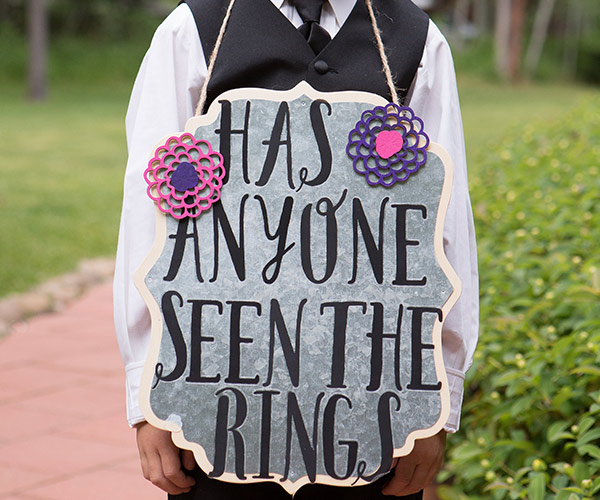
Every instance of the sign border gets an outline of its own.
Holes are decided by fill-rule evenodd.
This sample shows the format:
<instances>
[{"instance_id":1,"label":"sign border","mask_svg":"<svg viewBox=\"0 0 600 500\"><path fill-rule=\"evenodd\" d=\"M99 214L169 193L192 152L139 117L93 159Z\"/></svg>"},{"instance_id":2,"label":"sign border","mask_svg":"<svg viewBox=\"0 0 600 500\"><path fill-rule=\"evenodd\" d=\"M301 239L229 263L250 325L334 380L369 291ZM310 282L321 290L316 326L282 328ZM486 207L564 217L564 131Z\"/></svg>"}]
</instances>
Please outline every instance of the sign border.
<instances>
[{"instance_id":1,"label":"sign border","mask_svg":"<svg viewBox=\"0 0 600 500\"><path fill-rule=\"evenodd\" d=\"M187 440L179 424L175 422L162 420L155 415L150 404L150 394L155 374L154 365L158 359L163 330L162 316L159 305L155 300L145 282L145 278L162 253L166 239L166 215L155 206L156 221L154 241L150 251L134 275L134 282L149 311L151 318L151 336L148 354L143 370L139 394L139 404L146 421L155 427L172 432L172 441L180 448L191 450L199 466L206 472L213 466L201 445ZM244 99L256 99L276 101L290 101L305 95L310 98L324 98L329 102L362 102L376 106L384 106L389 103L382 97L372 93L353 91L319 92L304 81L292 89L284 91L254 88L243 88L227 91L214 100L206 114L189 118L182 133L189 132L194 134L198 127L211 124L217 120L220 110L219 99L237 100ZM460 279L448 260L443 247L443 227L451 195L454 172L453 163L448 153L438 144L431 142L427 150L438 156L443 163L445 172L434 232L434 252L439 265L453 287L453 291L442 307L442 317L445 318L460 296L462 287ZM440 418L433 426L409 433L403 446L393 450L393 458L408 455L414 447L415 440L430 437L442 430L450 415L450 397L442 350L438 348L433 350L438 380L442 382ZM353 477L343 480L337 480L323 474L317 474L315 483L337 486L365 485L367 481ZM281 485L292 496L300 487L310 482L307 475L295 481L281 481L282 475L272 472L278 481L271 481ZM264 479L256 479L249 475L242 481L232 472L225 472L218 480L243 484L264 482ZM436 318L432 333L434 346L442 346L442 322ZM158 142L155 149L164 143L172 134Z\"/></svg>"}]
</instances>

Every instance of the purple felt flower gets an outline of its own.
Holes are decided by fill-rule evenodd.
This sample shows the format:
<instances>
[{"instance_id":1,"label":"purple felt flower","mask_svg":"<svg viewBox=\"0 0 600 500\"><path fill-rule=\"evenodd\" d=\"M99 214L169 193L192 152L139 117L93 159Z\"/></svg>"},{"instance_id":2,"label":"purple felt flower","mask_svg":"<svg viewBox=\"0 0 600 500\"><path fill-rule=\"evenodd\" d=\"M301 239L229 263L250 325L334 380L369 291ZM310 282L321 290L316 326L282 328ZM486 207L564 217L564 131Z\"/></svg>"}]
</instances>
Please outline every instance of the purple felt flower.
<instances>
[{"instance_id":1,"label":"purple felt flower","mask_svg":"<svg viewBox=\"0 0 600 500\"><path fill-rule=\"evenodd\" d=\"M202 212L209 209L220 197L225 171L221 154L213 150L211 144L204 140L196 140L191 133L185 133L180 136L170 137L165 144L157 148L144 173L144 177L148 185L147 192L150 198L154 200L161 211L170 215L177 219L188 217L197 217Z\"/></svg>"},{"instance_id":2,"label":"purple felt flower","mask_svg":"<svg viewBox=\"0 0 600 500\"><path fill-rule=\"evenodd\" d=\"M426 162L429 139L423 128L423 121L416 116L411 108L390 103L385 106L379 106L362 113L361 118L349 135L349 140L346 150L348 155L353 161L353 167L356 172L365 176L367 183L372 186L380 185L389 187L398 182L404 182Z\"/></svg>"}]
</instances>

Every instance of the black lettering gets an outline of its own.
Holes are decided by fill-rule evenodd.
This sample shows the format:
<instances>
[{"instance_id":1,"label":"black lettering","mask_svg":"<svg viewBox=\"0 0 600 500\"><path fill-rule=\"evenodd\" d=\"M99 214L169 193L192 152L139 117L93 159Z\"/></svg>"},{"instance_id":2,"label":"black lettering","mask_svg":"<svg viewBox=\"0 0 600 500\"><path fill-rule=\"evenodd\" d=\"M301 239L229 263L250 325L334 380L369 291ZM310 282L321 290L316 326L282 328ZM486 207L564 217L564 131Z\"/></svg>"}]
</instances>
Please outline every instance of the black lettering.
<instances>
[{"instance_id":1,"label":"black lettering","mask_svg":"<svg viewBox=\"0 0 600 500\"><path fill-rule=\"evenodd\" d=\"M319 393L316 400L313 423L312 441L309 439L308 434L299 406L295 393L289 392L287 400L287 415L286 444L285 463L284 474L281 481L288 480L291 458L292 432L292 423L295 429L308 477L311 483L315 481L316 477L318 424L320 404L325 394L326 393Z\"/></svg>"},{"instance_id":2,"label":"black lettering","mask_svg":"<svg viewBox=\"0 0 600 500\"><path fill-rule=\"evenodd\" d=\"M196 218L187 217L179 221L175 235L169 235L169 239L175 239L169 270L163 281L173 281L176 277L182 262L187 240L191 238L193 242L196 276L201 284L203 280L201 273L200 254L200 250ZM192 233L187 233L188 226L191 221L192 227Z\"/></svg>"},{"instance_id":3,"label":"black lettering","mask_svg":"<svg viewBox=\"0 0 600 500\"><path fill-rule=\"evenodd\" d=\"M167 375L163 375L164 367L162 363L157 363L155 370L155 381L153 388L157 386L160 381L172 381L176 380L182 376L187 366L187 350L186 345L177 317L173 304L173 298L176 297L179 301L179 307L183 307L184 302L182 297L177 291L168 291L163 296L161 302L161 306L165 323L171 339L175 353L176 363L171 373Z\"/></svg>"},{"instance_id":4,"label":"black lettering","mask_svg":"<svg viewBox=\"0 0 600 500\"><path fill-rule=\"evenodd\" d=\"M407 246L419 246L419 240L408 240L406 234L406 222L407 212L410 210L421 212L423 219L427 219L427 214L426 207L422 205L411 205L393 204L392 207L396 209L396 276L393 282L394 285L425 286L427 280L425 276L418 280L409 280L407 276L408 265L407 262Z\"/></svg>"},{"instance_id":5,"label":"black lettering","mask_svg":"<svg viewBox=\"0 0 600 500\"><path fill-rule=\"evenodd\" d=\"M343 476L339 476L335 469L335 460L334 437L336 425L335 424L335 414L338 401L343 400L347 403L349 409L352 409L352 404L350 399L344 395L334 394L329 400L324 409L323 424L323 445L324 463L326 471L332 478L343 480L349 478L356 467L358 450L358 444L356 441L338 440L338 445L348 447L346 472Z\"/></svg>"},{"instance_id":6,"label":"black lettering","mask_svg":"<svg viewBox=\"0 0 600 500\"><path fill-rule=\"evenodd\" d=\"M345 388L344 382L345 366L346 331L347 331L348 313L349 308L354 306L362 308L362 314L365 315L367 303L363 302L330 302L321 304L320 314L323 315L324 309L330 307L334 309L333 343L332 354L331 383L326 387L333 388Z\"/></svg>"},{"instance_id":7,"label":"black lettering","mask_svg":"<svg viewBox=\"0 0 600 500\"><path fill-rule=\"evenodd\" d=\"M393 462L393 450L394 450L390 411L390 404L392 400L396 400L396 407L394 411L400 411L401 405L400 397L392 392L386 392L379 398L377 414L379 427L381 450L381 461L378 470L369 476L361 476L361 478L367 481L371 481L378 476L387 472L391 469ZM364 469L364 462L359 465L359 469Z\"/></svg>"},{"instance_id":8,"label":"black lettering","mask_svg":"<svg viewBox=\"0 0 600 500\"><path fill-rule=\"evenodd\" d=\"M264 200L261 196L257 195L255 197L259 202L261 207L263 218L265 234L269 241L278 240L276 255L266 264L262 271L262 275L263 281L267 284L273 284L279 275L283 258L294 246L294 242L287 246L286 243L291 217L293 205L293 197L287 197L285 199L280 218L279 224L276 231L272 233L269 228L268 214ZM269 269L274 265L274 268L271 276L268 276Z\"/></svg>"},{"instance_id":9,"label":"black lettering","mask_svg":"<svg viewBox=\"0 0 600 500\"><path fill-rule=\"evenodd\" d=\"M371 359L370 382L366 389L369 391L374 391L378 390L381 384L382 369L383 363L383 339L391 339L395 341L394 356L395 383L398 390L402 390L400 382L400 359L401 337L401 331L403 312L403 305L399 305L396 333L383 333L384 321L384 306L380 303L372 303L373 309L373 314L372 331L367 333L367 337L371 338Z\"/></svg>"},{"instance_id":10,"label":"black lettering","mask_svg":"<svg viewBox=\"0 0 600 500\"><path fill-rule=\"evenodd\" d=\"M334 205L330 199L325 197L320 199L317 203L316 208L316 212L325 218L326 228L326 249L325 253L326 257L326 266L323 278L319 279L315 278L312 265L311 250L311 218L312 204L308 204L303 210L301 218L301 262L304 273L309 280L317 285L326 282L332 275L336 266L337 258L338 224L337 226L336 212L344 202L347 194L347 189L345 189L338 203Z\"/></svg>"},{"instance_id":11,"label":"black lettering","mask_svg":"<svg viewBox=\"0 0 600 500\"><path fill-rule=\"evenodd\" d=\"M432 350L436 347L432 344L424 344L422 341L422 321L424 313L436 314L439 321L442 322L442 312L439 308L417 307L407 307L412 311L411 334L411 351L412 355L411 366L411 381L407 386L408 389L415 390L426 390L435 391L440 390L442 385L440 380L435 384L424 384L422 381L422 351L426 349Z\"/></svg>"},{"instance_id":12,"label":"black lettering","mask_svg":"<svg viewBox=\"0 0 600 500\"><path fill-rule=\"evenodd\" d=\"M260 446L260 461L259 474L252 477L256 478L267 479L272 479L275 477L269 474L270 462L271 425L272 415L272 399L273 395L279 395L280 391L260 390L253 393L257 395L262 395L261 429Z\"/></svg>"},{"instance_id":13,"label":"black lettering","mask_svg":"<svg viewBox=\"0 0 600 500\"><path fill-rule=\"evenodd\" d=\"M224 237L228 251L238 278L240 281L244 281L246 277L245 270L244 216L245 210L245 205L249 195L245 194L240 201L239 222L238 230L239 234L239 243L234 234L224 209L221 203L214 204L212 208L213 217L214 251L214 260L213 275L210 280L211 283L217 281L219 266L219 227Z\"/></svg>"},{"instance_id":14,"label":"black lettering","mask_svg":"<svg viewBox=\"0 0 600 500\"><path fill-rule=\"evenodd\" d=\"M245 421L247 414L247 403L243 394L240 390L233 388L224 388L215 393L218 397L218 404L215 437L215 447L214 468L208 475L211 477L220 477L225 471L228 443L228 435L231 434L233 438L235 457L235 472L238 479L245 480L244 466L245 458L245 446L243 437L238 429ZM233 425L229 426L229 411L230 401L228 397L224 394L227 390L233 393L235 401L235 416Z\"/></svg>"},{"instance_id":15,"label":"black lettering","mask_svg":"<svg viewBox=\"0 0 600 500\"><path fill-rule=\"evenodd\" d=\"M241 366L241 344L245 343L249 344L253 343L253 339L248 337L241 337L241 314L242 308L248 307L256 309L258 317L261 315L261 304L257 302L237 301L227 301L226 304L231 305L230 326L230 347L229 370L228 376L224 381L231 384L256 384L260 381L258 375L252 378L244 378L240 376Z\"/></svg>"},{"instance_id":16,"label":"black lettering","mask_svg":"<svg viewBox=\"0 0 600 500\"><path fill-rule=\"evenodd\" d=\"M332 161L332 154L321 111L321 106L324 104L330 117L332 110L331 105L326 101L322 99L311 102L310 113L311 124L318 148L320 156L321 168L317 175L311 180L307 180L309 172L307 168L303 166L300 172L300 176L301 184L297 191L301 189L303 185L316 186L323 184L327 181L331 173Z\"/></svg>"},{"instance_id":17,"label":"black lettering","mask_svg":"<svg viewBox=\"0 0 600 500\"><path fill-rule=\"evenodd\" d=\"M384 247L384 223L385 205L389 202L389 197L385 197L381 202L379 215L378 244L376 244L360 199L353 198L352 211L353 241L353 258L352 277L348 284L353 284L356 282L358 269L358 251L359 227L373 273L378 284L383 283L384 259L383 253Z\"/></svg>"},{"instance_id":18,"label":"black lettering","mask_svg":"<svg viewBox=\"0 0 600 500\"><path fill-rule=\"evenodd\" d=\"M193 383L217 383L220 379L221 375L217 374L211 377L202 375L202 343L209 342L214 342L214 337L202 336L202 310L204 306L212 306L217 307L219 316L223 314L223 306L221 302L209 300L188 300L192 305L191 337L190 346L190 370L186 381Z\"/></svg>"},{"instance_id":19,"label":"black lettering","mask_svg":"<svg viewBox=\"0 0 600 500\"><path fill-rule=\"evenodd\" d=\"M271 299L270 316L270 331L268 376L264 386L269 386L272 380L274 365L275 330L277 330L285 361L291 381L294 387L298 387L300 378L300 348L301 326L303 309L308 299L305 298L299 303L296 324L295 347L292 347L290 336L284 319L281 310L279 302L275 299Z\"/></svg>"},{"instance_id":20,"label":"black lettering","mask_svg":"<svg viewBox=\"0 0 600 500\"><path fill-rule=\"evenodd\" d=\"M285 146L287 151L286 158L287 168L288 184L291 189L295 189L292 177L292 147L290 125L290 114L288 102L282 102L278 110L272 131L270 139L263 141L263 145L268 145L267 153L261 174L259 179L256 183L256 186L262 187L267 184L273 172L279 153L281 146ZM284 124L286 128L286 138L282 139Z\"/></svg>"}]
</instances>

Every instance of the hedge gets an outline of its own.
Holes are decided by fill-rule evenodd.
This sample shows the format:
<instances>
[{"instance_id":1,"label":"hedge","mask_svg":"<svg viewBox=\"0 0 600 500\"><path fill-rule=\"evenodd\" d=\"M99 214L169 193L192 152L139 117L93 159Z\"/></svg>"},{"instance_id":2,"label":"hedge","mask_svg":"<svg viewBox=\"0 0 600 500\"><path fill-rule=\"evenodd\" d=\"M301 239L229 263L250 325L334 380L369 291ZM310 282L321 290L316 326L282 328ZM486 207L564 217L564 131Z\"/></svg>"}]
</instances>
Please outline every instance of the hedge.
<instances>
[{"instance_id":1,"label":"hedge","mask_svg":"<svg viewBox=\"0 0 600 500\"><path fill-rule=\"evenodd\" d=\"M525 126L489 148L481 148L470 168L471 193L478 235L481 297L481 323L480 340L472 367L467 376L461 431L450 438L447 464L440 476L440 497L444 499L489 499L570 500L600 498L600 99L590 98L575 110L556 117L556 121Z\"/></svg>"}]
</instances>

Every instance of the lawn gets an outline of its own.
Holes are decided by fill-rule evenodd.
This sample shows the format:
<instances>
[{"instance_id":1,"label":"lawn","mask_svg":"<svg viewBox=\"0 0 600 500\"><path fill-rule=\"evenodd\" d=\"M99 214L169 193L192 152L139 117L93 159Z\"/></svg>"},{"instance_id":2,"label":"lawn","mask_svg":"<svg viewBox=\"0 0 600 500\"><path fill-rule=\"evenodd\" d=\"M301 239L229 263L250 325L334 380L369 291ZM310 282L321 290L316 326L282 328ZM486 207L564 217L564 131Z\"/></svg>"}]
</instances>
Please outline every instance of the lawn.
<instances>
[{"instance_id":1,"label":"lawn","mask_svg":"<svg viewBox=\"0 0 600 500\"><path fill-rule=\"evenodd\" d=\"M115 247L121 192L123 166L126 158L123 117L126 108L127 90L121 89L104 93L54 89L50 100L42 104L24 103L20 89L4 87L0 92L0 106L3 110L0 125L0 153L3 158L3 181L0 185L0 210L4 217L0 251L3 263L0 269L0 295L22 291L41 281L74 268L80 259L113 254Z\"/></svg>"},{"instance_id":2,"label":"lawn","mask_svg":"<svg viewBox=\"0 0 600 500\"><path fill-rule=\"evenodd\" d=\"M128 97L136 70L145 49L146 41L97 44L60 40L52 46L50 65L50 86L48 99L40 103L30 103L24 98L25 88L22 77L25 52L22 41L9 31L0 29L0 51L6 55L0 77L0 153L3 158L3 180L0 184L0 210L4 217L2 236L0 240L0 296L26 290L35 284L75 268L80 260L91 257L112 255L115 251L122 191L122 179L126 156L124 121Z\"/></svg>"},{"instance_id":3,"label":"lawn","mask_svg":"<svg viewBox=\"0 0 600 500\"><path fill-rule=\"evenodd\" d=\"M458 79L466 142L470 171L476 170L477 166L473 164L474 158L481 149L514 131L519 131L527 124L533 123L540 124L553 119L572 109L583 99L598 94L598 89L565 83L541 84L521 84L513 86L502 85L471 76L459 74Z\"/></svg>"},{"instance_id":4,"label":"lawn","mask_svg":"<svg viewBox=\"0 0 600 500\"><path fill-rule=\"evenodd\" d=\"M14 50L1 50L10 55L4 62L6 70L0 77L0 106L2 113L0 124L0 155L4 158L3 181L0 185L0 209L5 218L0 246L0 296L23 291L44 280L73 269L82 258L111 255L115 252L122 191L122 178L126 157L124 120L129 92L147 41L96 46L91 43L60 41L52 48L51 85L48 101L41 103L30 103L25 100L22 80L24 49L16 40L0 37L0 44L15 46ZM530 121L542 122L554 117L594 91L583 87L560 85L506 87L473 77L461 76L459 80L468 150L472 171L479 169L473 160L489 142Z\"/></svg>"}]
</instances>

